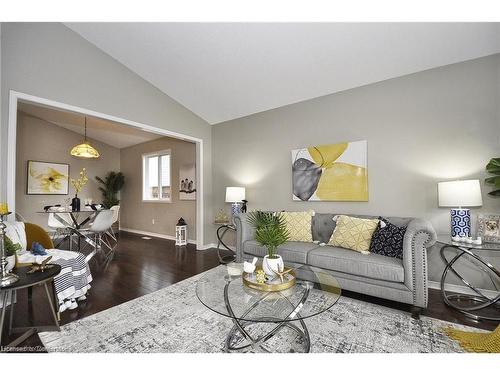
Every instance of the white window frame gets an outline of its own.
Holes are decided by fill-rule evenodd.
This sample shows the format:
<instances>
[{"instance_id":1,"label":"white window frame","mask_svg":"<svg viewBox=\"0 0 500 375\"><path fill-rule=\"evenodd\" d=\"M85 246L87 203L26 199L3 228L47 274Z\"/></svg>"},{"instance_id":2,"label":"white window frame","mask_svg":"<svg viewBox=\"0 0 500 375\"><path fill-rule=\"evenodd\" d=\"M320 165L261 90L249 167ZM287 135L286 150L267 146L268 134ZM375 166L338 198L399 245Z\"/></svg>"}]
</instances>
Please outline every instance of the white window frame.
<instances>
[{"instance_id":1,"label":"white window frame","mask_svg":"<svg viewBox=\"0 0 500 375\"><path fill-rule=\"evenodd\" d=\"M172 158L171 149L166 149L168 150L163 150L145 154L142 154L142 202L167 203L171 203L173 190L172 189ZM149 178L149 170L146 165L148 158L158 156L158 191L159 199L145 199L146 195L146 183ZM169 155L170 189L170 198L161 198L162 193L161 186L161 173L162 167L161 160L161 156L166 156L164 155Z\"/></svg>"}]
</instances>

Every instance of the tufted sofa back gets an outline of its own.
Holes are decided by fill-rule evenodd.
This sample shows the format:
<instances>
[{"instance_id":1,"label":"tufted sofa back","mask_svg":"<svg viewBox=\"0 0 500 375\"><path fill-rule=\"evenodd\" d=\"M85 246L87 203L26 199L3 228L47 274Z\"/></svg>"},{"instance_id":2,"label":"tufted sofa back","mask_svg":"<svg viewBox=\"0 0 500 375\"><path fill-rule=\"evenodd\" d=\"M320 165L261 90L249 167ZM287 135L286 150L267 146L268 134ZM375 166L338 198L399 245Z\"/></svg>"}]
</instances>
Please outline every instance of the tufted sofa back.
<instances>
[{"instance_id":1,"label":"tufted sofa back","mask_svg":"<svg viewBox=\"0 0 500 375\"><path fill-rule=\"evenodd\" d=\"M317 213L312 217L312 236L314 241L318 241L322 243L328 243L331 237L336 225L336 221L333 221L333 217L339 214ZM391 217L387 217L388 221L397 226L406 226L413 218ZM356 215L348 214L351 216L361 218L378 218L378 216L362 215Z\"/></svg>"}]
</instances>

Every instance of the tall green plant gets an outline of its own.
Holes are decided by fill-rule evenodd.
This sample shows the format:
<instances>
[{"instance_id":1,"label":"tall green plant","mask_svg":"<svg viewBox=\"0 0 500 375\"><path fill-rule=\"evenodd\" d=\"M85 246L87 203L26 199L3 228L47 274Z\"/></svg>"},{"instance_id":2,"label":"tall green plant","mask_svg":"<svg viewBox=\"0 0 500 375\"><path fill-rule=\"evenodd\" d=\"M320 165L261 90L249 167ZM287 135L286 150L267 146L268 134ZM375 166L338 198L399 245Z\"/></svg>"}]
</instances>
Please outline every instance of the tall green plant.
<instances>
[{"instance_id":1,"label":"tall green plant","mask_svg":"<svg viewBox=\"0 0 500 375\"><path fill-rule=\"evenodd\" d=\"M288 241L291 236L286 228L286 224L284 218L280 213L276 213L259 211L253 211L248 214L247 220L255 229L255 240L261 245L267 248L269 258L275 258L275 255L277 247Z\"/></svg>"},{"instance_id":2,"label":"tall green plant","mask_svg":"<svg viewBox=\"0 0 500 375\"><path fill-rule=\"evenodd\" d=\"M109 171L106 175L104 179L103 179L96 175L96 179L102 186L99 187L99 189L102 193L103 197L103 203L106 208L110 208L115 205L119 205L119 201L117 197L118 192L123 188L125 181L124 175L120 172Z\"/></svg>"},{"instance_id":3,"label":"tall green plant","mask_svg":"<svg viewBox=\"0 0 500 375\"><path fill-rule=\"evenodd\" d=\"M492 158L489 162L486 167L487 172L494 175L494 176L486 178L485 181L486 183L494 185L495 189L487 194L494 196L500 196L500 158Z\"/></svg>"}]
</instances>

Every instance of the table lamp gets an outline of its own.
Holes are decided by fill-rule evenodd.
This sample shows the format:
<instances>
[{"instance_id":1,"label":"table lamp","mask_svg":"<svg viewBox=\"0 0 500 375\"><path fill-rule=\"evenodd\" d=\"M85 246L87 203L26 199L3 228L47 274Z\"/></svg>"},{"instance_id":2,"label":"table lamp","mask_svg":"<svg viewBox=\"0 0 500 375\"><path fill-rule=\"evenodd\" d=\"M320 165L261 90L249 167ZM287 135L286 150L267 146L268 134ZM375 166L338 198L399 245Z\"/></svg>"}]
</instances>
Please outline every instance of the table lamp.
<instances>
[{"instance_id":1,"label":"table lamp","mask_svg":"<svg viewBox=\"0 0 500 375\"><path fill-rule=\"evenodd\" d=\"M451 210L451 237L471 237L471 229L470 210L463 207L476 207L482 205L482 199L480 186L480 182L477 180L463 180L442 182L438 183L438 203L440 207L453 207Z\"/></svg>"},{"instance_id":2,"label":"table lamp","mask_svg":"<svg viewBox=\"0 0 500 375\"><path fill-rule=\"evenodd\" d=\"M231 212L233 217L237 214L241 213L241 209L243 202L242 202L245 198L245 188L243 187L226 187L226 192L225 201L229 203L232 203L231 208Z\"/></svg>"}]
</instances>

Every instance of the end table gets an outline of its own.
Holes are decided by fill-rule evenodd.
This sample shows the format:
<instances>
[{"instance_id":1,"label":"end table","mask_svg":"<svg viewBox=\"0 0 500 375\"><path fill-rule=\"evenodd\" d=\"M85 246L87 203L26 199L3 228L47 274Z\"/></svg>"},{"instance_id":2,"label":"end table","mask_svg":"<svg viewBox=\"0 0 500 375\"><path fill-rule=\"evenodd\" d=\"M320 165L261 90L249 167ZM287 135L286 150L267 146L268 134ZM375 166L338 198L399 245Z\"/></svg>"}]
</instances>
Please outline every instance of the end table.
<instances>
[{"instance_id":1,"label":"end table","mask_svg":"<svg viewBox=\"0 0 500 375\"><path fill-rule=\"evenodd\" d=\"M0 312L0 343L1 341L7 303L10 302L10 311L8 333L26 331L18 338L5 346L11 347L16 346L38 331L42 331L59 330L59 320L56 312L58 308L57 304L57 297L55 292L53 280L60 273L61 269L60 265L55 264L51 267L43 272L36 272L28 275L29 267L23 267L16 269L14 273L19 277L18 281L5 287L0 288L0 298L2 305ZM37 285L44 286L45 292L52 316L54 322L53 326L12 327L14 310L14 304L16 300L18 290L29 288ZM54 299L52 299L49 289L50 286L54 295Z\"/></svg>"},{"instance_id":2,"label":"end table","mask_svg":"<svg viewBox=\"0 0 500 375\"><path fill-rule=\"evenodd\" d=\"M228 231L236 231L236 227L232 223L228 222L219 223L215 222L214 224L219 226L216 231L218 241L217 248L217 252L220 264L226 264L230 263L234 261L236 257L236 255L232 249L223 242L223 238ZM231 251L231 254L225 255L221 255L220 248L221 245L227 250Z\"/></svg>"},{"instance_id":3,"label":"end table","mask_svg":"<svg viewBox=\"0 0 500 375\"><path fill-rule=\"evenodd\" d=\"M441 278L441 293L445 303L449 306L469 317L476 320L487 320L500 321L500 314L496 315L484 315L484 309L489 308L500 308L500 291L497 289L500 284L500 271L478 254L482 251L500 251L500 244L492 243L485 243L481 245L477 245L461 242L453 242L449 236L444 235L438 237L437 241L443 245L440 251L440 255L446 265ZM474 265L482 272L488 275L497 291L497 295L492 298L487 296L477 287L454 267L459 259L463 259L470 259ZM446 279L450 273L458 277L463 284L473 292L473 295L457 293L450 294L445 291L445 283ZM446 259L445 252L446 249L452 249L457 253L450 259Z\"/></svg>"}]
</instances>

